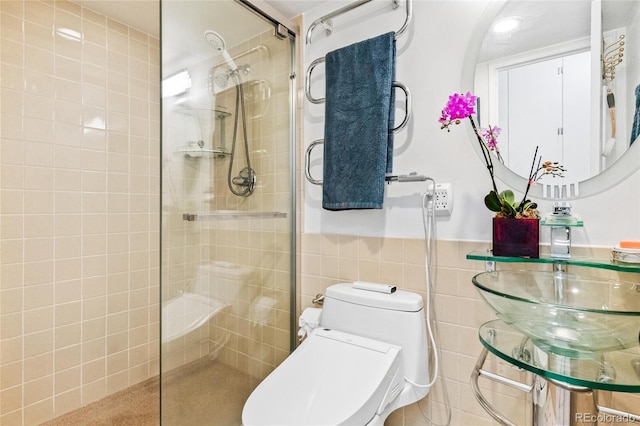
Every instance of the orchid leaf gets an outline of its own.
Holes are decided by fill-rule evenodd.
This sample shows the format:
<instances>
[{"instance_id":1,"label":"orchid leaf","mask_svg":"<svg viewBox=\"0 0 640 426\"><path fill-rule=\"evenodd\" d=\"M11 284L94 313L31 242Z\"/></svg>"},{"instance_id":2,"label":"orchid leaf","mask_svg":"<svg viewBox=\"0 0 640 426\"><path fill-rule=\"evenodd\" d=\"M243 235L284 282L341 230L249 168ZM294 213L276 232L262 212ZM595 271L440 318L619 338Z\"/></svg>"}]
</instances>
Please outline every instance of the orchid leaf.
<instances>
[{"instance_id":1,"label":"orchid leaf","mask_svg":"<svg viewBox=\"0 0 640 426\"><path fill-rule=\"evenodd\" d=\"M514 217L516 216L517 212L513 205L509 203L505 202L503 202L501 211L505 216L510 217Z\"/></svg>"},{"instance_id":2,"label":"orchid leaf","mask_svg":"<svg viewBox=\"0 0 640 426\"><path fill-rule=\"evenodd\" d=\"M501 211L501 203L500 199L496 193L495 191L491 191L490 193L485 196L484 201L486 206L490 211L499 212Z\"/></svg>"},{"instance_id":3,"label":"orchid leaf","mask_svg":"<svg viewBox=\"0 0 640 426\"><path fill-rule=\"evenodd\" d=\"M506 189L508 190L505 190L500 193L500 197L504 202L510 204L508 205L512 206L514 205L515 197L513 191Z\"/></svg>"}]
</instances>

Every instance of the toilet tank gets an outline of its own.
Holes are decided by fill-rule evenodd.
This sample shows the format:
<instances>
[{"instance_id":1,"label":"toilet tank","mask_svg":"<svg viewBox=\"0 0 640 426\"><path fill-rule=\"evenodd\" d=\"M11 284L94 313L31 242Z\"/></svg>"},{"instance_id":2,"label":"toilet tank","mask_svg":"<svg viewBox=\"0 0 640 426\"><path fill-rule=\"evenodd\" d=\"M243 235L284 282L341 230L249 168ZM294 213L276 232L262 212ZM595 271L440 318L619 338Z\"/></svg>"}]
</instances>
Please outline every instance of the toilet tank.
<instances>
[{"instance_id":1,"label":"toilet tank","mask_svg":"<svg viewBox=\"0 0 640 426\"><path fill-rule=\"evenodd\" d=\"M400 290L389 294L353 288L352 283L333 285L326 289L320 324L321 327L338 330L396 345L402 347L405 375L414 382L424 384L429 381L428 372L428 360L425 316L422 297L416 293Z\"/></svg>"},{"instance_id":2,"label":"toilet tank","mask_svg":"<svg viewBox=\"0 0 640 426\"><path fill-rule=\"evenodd\" d=\"M251 301L249 285L254 283L254 274L252 268L228 262L215 261L199 265L195 278L193 282L191 291L198 294L207 296L220 302L231 304L238 299L246 301Z\"/></svg>"}]
</instances>

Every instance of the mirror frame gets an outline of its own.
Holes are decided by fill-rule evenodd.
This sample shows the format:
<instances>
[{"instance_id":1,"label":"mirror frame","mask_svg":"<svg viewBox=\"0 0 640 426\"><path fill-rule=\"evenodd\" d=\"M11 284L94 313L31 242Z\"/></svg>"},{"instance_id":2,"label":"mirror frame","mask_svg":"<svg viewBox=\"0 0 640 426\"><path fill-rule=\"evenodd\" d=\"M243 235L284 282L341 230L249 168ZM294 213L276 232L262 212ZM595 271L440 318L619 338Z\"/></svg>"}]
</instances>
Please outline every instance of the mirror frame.
<instances>
[{"instance_id":1,"label":"mirror frame","mask_svg":"<svg viewBox=\"0 0 640 426\"><path fill-rule=\"evenodd\" d=\"M552 185L542 182L532 186L529 192L530 198L553 200L567 200L583 198L598 194L624 181L631 175L640 169L640 141L636 142L612 165L597 175L585 180L565 186ZM483 40L491 24L501 9L508 0L490 0L489 4L475 26L468 45L463 65L461 87L466 89L461 92L474 91L477 60ZM525 178L515 173L497 160L494 164L494 175L509 187L517 191L527 186L527 182ZM476 137L471 126L466 126L470 141L479 158L483 159L481 149L478 145Z\"/></svg>"}]
</instances>

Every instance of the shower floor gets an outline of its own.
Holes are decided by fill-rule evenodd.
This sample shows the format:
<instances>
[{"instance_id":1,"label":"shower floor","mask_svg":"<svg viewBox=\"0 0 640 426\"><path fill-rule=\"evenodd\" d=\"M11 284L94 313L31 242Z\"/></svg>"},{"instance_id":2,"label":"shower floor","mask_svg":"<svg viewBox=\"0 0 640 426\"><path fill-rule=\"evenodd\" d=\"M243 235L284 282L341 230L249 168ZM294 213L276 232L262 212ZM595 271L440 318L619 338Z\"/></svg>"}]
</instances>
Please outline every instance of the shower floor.
<instances>
[{"instance_id":1,"label":"shower floor","mask_svg":"<svg viewBox=\"0 0 640 426\"><path fill-rule=\"evenodd\" d=\"M118 426L123 425L150 426L159 424L159 378L155 377L111 395L86 406L63 415L45 423L41 426L98 425L109 425Z\"/></svg>"},{"instance_id":2,"label":"shower floor","mask_svg":"<svg viewBox=\"0 0 640 426\"><path fill-rule=\"evenodd\" d=\"M163 375L162 392L162 425L198 426L202 425L229 426L241 425L241 414L244 403L252 391L258 384L259 380L224 364L209 359L197 361ZM69 426L73 425L112 426L152 426L160 424L160 379L155 377L43 424L43 426Z\"/></svg>"}]
</instances>

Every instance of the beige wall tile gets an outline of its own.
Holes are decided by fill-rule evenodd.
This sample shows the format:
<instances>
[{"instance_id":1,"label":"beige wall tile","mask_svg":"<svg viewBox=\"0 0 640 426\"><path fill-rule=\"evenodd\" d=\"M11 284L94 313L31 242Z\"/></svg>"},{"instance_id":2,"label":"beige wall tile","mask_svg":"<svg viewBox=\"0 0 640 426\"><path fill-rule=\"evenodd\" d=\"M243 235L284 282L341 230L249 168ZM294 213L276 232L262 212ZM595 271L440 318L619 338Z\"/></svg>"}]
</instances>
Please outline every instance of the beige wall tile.
<instances>
[{"instance_id":1,"label":"beige wall tile","mask_svg":"<svg viewBox=\"0 0 640 426\"><path fill-rule=\"evenodd\" d=\"M150 317L147 304L157 304L158 274L150 275L150 215L158 213L157 199L152 206L150 197L129 198L129 194L159 193L149 165L159 162L159 130L148 128L159 125L159 107L149 105L149 93L158 89L158 78L150 75L150 68L159 72L158 42L146 35L115 22L71 2L2 1L0 7L2 98L0 217L2 247L0 267L2 325L0 329L0 365L16 365L22 354L20 333L24 332L24 389L29 392L24 407L8 402L20 394L23 386L5 373L0 388L3 399L0 409L0 423L24 416L25 424L37 424L52 418L55 398L56 416L106 394L106 366L107 326L120 337L124 352L130 338L138 349L134 364L127 361L119 369L125 381L113 379L109 388L118 391L131 373L139 381L155 373L150 363L157 367L158 354L147 351L159 338L146 332L158 320ZM84 44L53 35L53 26L63 26L83 32ZM133 297L128 295L130 265L147 278L134 277L141 286ZM131 300L144 315L136 316L136 327L129 331L128 305ZM135 89L129 86L125 70L137 78ZM129 163L139 175L129 181ZM136 108L135 120L128 119L130 105ZM136 144L130 153L128 144L130 138ZM120 132L107 135L107 126ZM106 151L119 153L117 159L109 156ZM137 233L129 243L128 231ZM16 409L15 416L5 413ZM121 67L110 74L106 70ZM56 389L52 387L54 370Z\"/></svg>"},{"instance_id":2,"label":"beige wall tile","mask_svg":"<svg viewBox=\"0 0 640 426\"><path fill-rule=\"evenodd\" d=\"M22 335L23 329L23 319L21 313L14 313L10 314L5 314L0 317L1 322L0 325L0 338L4 340L5 339L10 339L18 337Z\"/></svg>"},{"instance_id":3,"label":"beige wall tile","mask_svg":"<svg viewBox=\"0 0 640 426\"><path fill-rule=\"evenodd\" d=\"M22 351L23 347L22 342L22 337L15 337L13 338L3 339L3 349L0 355L0 365L2 365L22 360Z\"/></svg>"},{"instance_id":4,"label":"beige wall tile","mask_svg":"<svg viewBox=\"0 0 640 426\"><path fill-rule=\"evenodd\" d=\"M48 398L29 405L25 406L24 413L24 418L25 424L39 424L52 417L54 412L53 407L53 398Z\"/></svg>"},{"instance_id":5,"label":"beige wall tile","mask_svg":"<svg viewBox=\"0 0 640 426\"><path fill-rule=\"evenodd\" d=\"M73 367L56 373L54 377L55 395L60 397L60 395L68 392L73 389L79 389L81 384L81 367Z\"/></svg>"}]
</instances>

